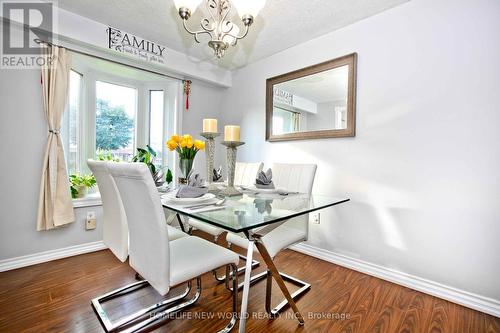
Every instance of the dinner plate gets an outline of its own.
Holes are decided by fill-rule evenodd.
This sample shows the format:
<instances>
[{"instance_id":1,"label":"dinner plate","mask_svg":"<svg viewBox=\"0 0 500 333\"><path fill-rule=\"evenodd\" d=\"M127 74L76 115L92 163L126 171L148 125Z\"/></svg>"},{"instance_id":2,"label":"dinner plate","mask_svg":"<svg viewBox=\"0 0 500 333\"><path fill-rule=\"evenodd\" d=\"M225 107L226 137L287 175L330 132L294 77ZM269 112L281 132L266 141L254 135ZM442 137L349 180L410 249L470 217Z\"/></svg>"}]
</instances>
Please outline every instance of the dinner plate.
<instances>
[{"instance_id":1,"label":"dinner plate","mask_svg":"<svg viewBox=\"0 0 500 333\"><path fill-rule=\"evenodd\" d=\"M210 200L215 198L216 196L212 193L207 193L200 197L196 198L178 198L176 197L177 191L174 191L169 193L162 196L162 200L163 199L172 203L179 204L200 203L202 203L206 201L210 201Z\"/></svg>"},{"instance_id":2,"label":"dinner plate","mask_svg":"<svg viewBox=\"0 0 500 333\"><path fill-rule=\"evenodd\" d=\"M280 190L276 188L272 189L268 188L258 188L255 186L251 186L249 189L253 191L255 191L261 193L270 193L270 194L274 193L278 193Z\"/></svg>"}]
</instances>

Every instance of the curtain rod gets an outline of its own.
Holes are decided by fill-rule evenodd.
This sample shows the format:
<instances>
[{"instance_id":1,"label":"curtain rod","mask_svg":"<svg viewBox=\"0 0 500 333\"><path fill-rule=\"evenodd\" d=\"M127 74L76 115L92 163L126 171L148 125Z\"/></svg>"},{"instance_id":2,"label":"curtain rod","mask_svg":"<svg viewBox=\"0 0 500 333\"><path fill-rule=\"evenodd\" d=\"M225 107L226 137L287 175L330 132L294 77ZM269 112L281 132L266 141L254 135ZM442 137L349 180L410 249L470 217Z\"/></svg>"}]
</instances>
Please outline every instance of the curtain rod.
<instances>
[{"instance_id":1,"label":"curtain rod","mask_svg":"<svg viewBox=\"0 0 500 333\"><path fill-rule=\"evenodd\" d=\"M132 68L139 70L145 71L150 73L162 76L181 81L185 81L185 79L169 75L159 72L151 70L128 64L112 60L96 55L74 49L64 46L58 45L36 38L33 40L38 44L45 44L57 47L61 47L66 49L72 52L91 57L106 61L114 62L115 63Z\"/></svg>"}]
</instances>

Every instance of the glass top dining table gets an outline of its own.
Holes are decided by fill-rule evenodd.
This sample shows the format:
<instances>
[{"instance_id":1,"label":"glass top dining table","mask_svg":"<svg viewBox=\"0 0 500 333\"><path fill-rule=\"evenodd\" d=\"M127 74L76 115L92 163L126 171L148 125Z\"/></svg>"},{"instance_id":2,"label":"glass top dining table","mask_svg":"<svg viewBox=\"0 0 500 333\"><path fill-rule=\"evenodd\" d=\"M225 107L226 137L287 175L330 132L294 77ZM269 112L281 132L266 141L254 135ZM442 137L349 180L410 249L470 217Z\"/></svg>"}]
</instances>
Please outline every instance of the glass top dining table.
<instances>
[{"instance_id":1,"label":"glass top dining table","mask_svg":"<svg viewBox=\"0 0 500 333\"><path fill-rule=\"evenodd\" d=\"M205 207L198 211L191 209L192 205L171 203L167 200L162 200L163 206L168 209L175 212L181 226L184 231L180 215L199 220L231 232L243 233L248 240L248 245L242 294L239 324L239 333L244 333L246 329L246 323L250 284L253 279L251 275L254 246L261 255L267 266L267 271L257 275L264 276L268 273L277 283L286 299L279 305L288 304L292 309L300 324L304 324L304 319L295 303L295 298L310 287L310 285L298 280L304 286L292 295L286 286L280 272L278 271L261 238L260 232L265 229L269 232L288 220L300 216L322 209L348 202L350 198L343 198L318 195L266 193L242 193L242 195L213 198L212 203L219 202L220 206ZM254 232L256 228L259 232Z\"/></svg>"},{"instance_id":2,"label":"glass top dining table","mask_svg":"<svg viewBox=\"0 0 500 333\"><path fill-rule=\"evenodd\" d=\"M236 233L243 232L271 224L281 222L295 217L340 204L351 200L347 198L318 195L292 194L285 195L275 194L243 194L239 196L224 197L225 200L220 207L214 206L211 207L207 206L208 211L202 208L198 211L188 208L192 206L187 204L182 205L173 203L166 201L162 201L164 207L182 215L202 221L214 226ZM219 196L206 204L214 203L221 199Z\"/></svg>"}]
</instances>

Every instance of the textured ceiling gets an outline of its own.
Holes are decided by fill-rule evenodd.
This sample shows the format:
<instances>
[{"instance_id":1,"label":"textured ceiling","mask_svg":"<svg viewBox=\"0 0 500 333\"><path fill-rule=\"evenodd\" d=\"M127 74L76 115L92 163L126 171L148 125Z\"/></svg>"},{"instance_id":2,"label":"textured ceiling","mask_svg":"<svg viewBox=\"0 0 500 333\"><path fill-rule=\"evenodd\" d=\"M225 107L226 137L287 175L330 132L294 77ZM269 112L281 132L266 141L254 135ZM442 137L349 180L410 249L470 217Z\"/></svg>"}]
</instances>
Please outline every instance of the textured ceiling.
<instances>
[{"instance_id":1,"label":"textured ceiling","mask_svg":"<svg viewBox=\"0 0 500 333\"><path fill-rule=\"evenodd\" d=\"M240 67L301 43L343 27L403 3L410 0L268 0L265 6L256 19L247 37L239 41L237 47L229 49L222 61L215 59L211 50L206 44L206 36L200 37L202 44L196 44L193 38L183 29L172 0L149 0L145 1L129 0L57 0L60 7L75 13L157 42L163 45L201 60L209 60L231 69ZM196 11L188 22L193 29L199 27L199 23L205 8ZM237 15L233 15L233 21L240 23Z\"/></svg>"}]
</instances>

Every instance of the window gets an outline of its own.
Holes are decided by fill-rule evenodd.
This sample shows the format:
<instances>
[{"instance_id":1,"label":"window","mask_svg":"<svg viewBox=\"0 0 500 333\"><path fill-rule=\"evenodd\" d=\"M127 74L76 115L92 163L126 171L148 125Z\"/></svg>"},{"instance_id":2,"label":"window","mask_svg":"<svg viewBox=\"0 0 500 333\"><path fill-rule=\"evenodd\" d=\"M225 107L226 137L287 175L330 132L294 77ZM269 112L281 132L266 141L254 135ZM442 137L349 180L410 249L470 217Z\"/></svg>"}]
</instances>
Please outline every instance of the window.
<instances>
[{"instance_id":1,"label":"window","mask_svg":"<svg viewBox=\"0 0 500 333\"><path fill-rule=\"evenodd\" d=\"M165 137L176 132L178 95L182 88L182 83L138 69L131 69L120 64L100 59L96 59L74 53L73 58L73 65L70 76L67 108L64 113L61 125L61 138L64 145L68 174L90 174L86 161L90 158L118 159L129 162L139 146L144 149L148 143L157 153L154 163L159 166L172 166L175 156L165 148Z\"/></svg>"},{"instance_id":2,"label":"window","mask_svg":"<svg viewBox=\"0 0 500 333\"><path fill-rule=\"evenodd\" d=\"M297 132L300 130L300 115L299 113L286 110L279 108L273 108L273 134L279 134Z\"/></svg>"},{"instance_id":3,"label":"window","mask_svg":"<svg viewBox=\"0 0 500 333\"><path fill-rule=\"evenodd\" d=\"M68 174L74 174L79 172L81 145L79 144L80 130L81 103L82 81L82 75L72 70L70 72L69 96L68 105L62 124L61 134L64 140L64 145L67 162L67 166Z\"/></svg>"},{"instance_id":4,"label":"window","mask_svg":"<svg viewBox=\"0 0 500 333\"><path fill-rule=\"evenodd\" d=\"M157 153L154 163L158 165L162 165L164 161L163 157L164 153L165 146L164 139L167 136L164 132L164 90L150 90L149 93L150 117L149 126L149 144Z\"/></svg>"},{"instance_id":5,"label":"window","mask_svg":"<svg viewBox=\"0 0 500 333\"><path fill-rule=\"evenodd\" d=\"M95 145L96 149L110 152L113 156L125 161L130 161L135 152L135 133L136 121L137 99L137 89L127 87L100 81L96 81L96 101L95 134L96 140Z\"/></svg>"}]
</instances>

